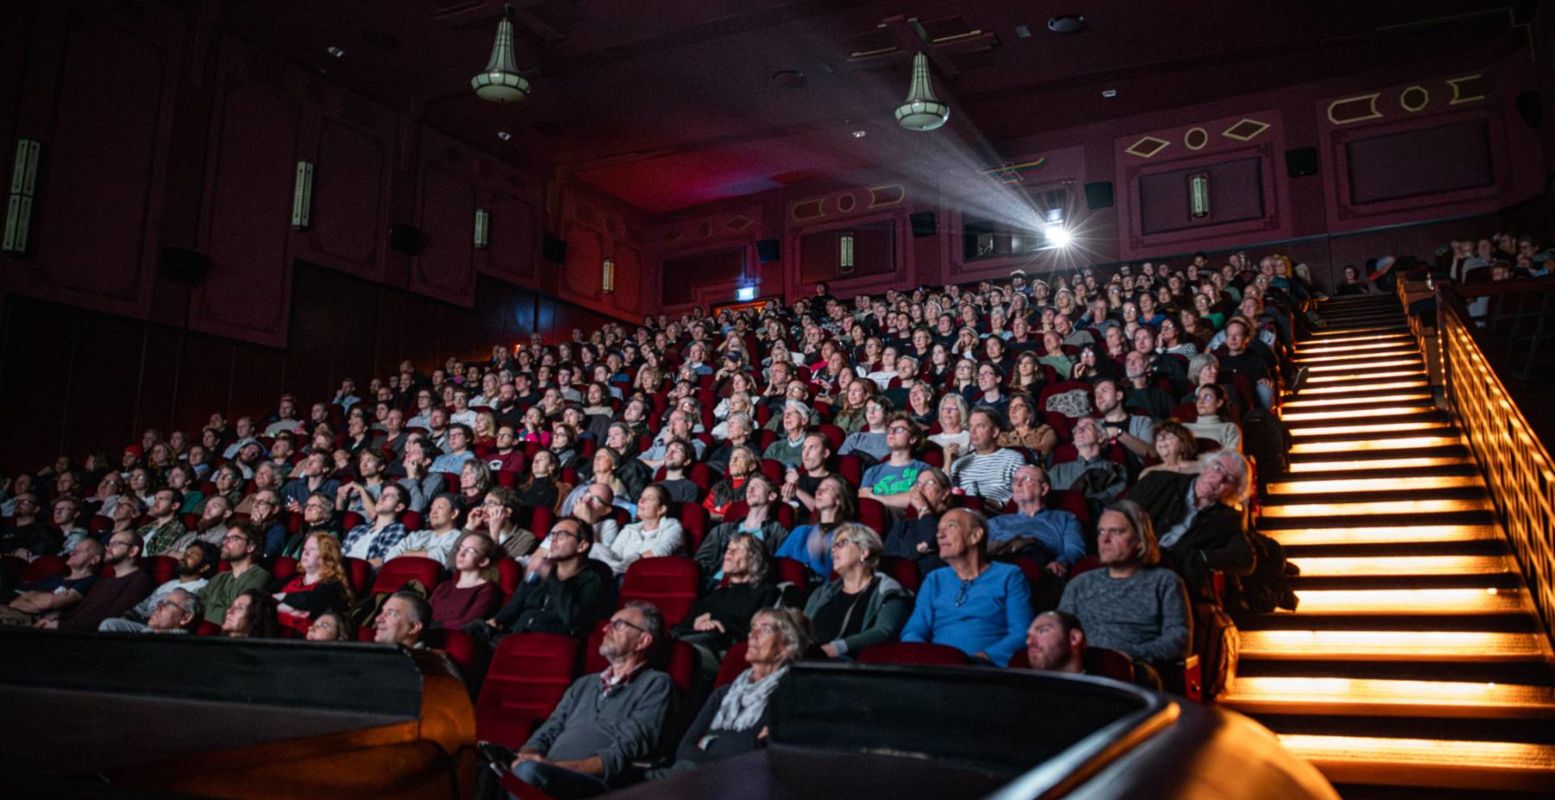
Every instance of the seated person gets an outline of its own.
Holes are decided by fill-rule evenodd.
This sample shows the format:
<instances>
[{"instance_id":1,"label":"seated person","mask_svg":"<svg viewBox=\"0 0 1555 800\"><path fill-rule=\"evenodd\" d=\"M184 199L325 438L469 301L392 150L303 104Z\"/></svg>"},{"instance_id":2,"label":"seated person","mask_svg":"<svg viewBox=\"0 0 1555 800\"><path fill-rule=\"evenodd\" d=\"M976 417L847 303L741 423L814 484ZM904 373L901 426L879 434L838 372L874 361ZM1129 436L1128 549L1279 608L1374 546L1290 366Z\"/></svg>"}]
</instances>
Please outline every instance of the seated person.
<instances>
[{"instance_id":1,"label":"seated person","mask_svg":"<svg viewBox=\"0 0 1555 800\"><path fill-rule=\"evenodd\" d=\"M464 529L465 534L478 531L485 533L507 556L521 561L535 550L537 544L533 533L517 524L516 517L521 509L519 494L511 488L498 486L489 491L481 505L471 509L466 518ZM540 462L544 457L537 456L535 460Z\"/></svg>"},{"instance_id":2,"label":"seated person","mask_svg":"<svg viewBox=\"0 0 1555 800\"><path fill-rule=\"evenodd\" d=\"M1246 460L1234 450L1221 450L1202 455L1198 475L1161 471L1144 476L1130 493L1129 498L1143 507L1160 536L1159 547L1164 563L1181 575L1195 596L1207 597L1211 570L1217 570L1239 576L1251 574L1257 562L1238 507L1248 493L1249 471Z\"/></svg>"},{"instance_id":3,"label":"seated person","mask_svg":"<svg viewBox=\"0 0 1555 800\"><path fill-rule=\"evenodd\" d=\"M444 494L433 499L428 506L427 515L428 528L410 533L386 553L385 561L403 557L422 557L434 560L448 568L453 567L455 547L464 534L458 525L462 503L454 495ZM502 504L499 498L493 502L493 516L499 516ZM494 499L489 496L481 505Z\"/></svg>"},{"instance_id":4,"label":"seated person","mask_svg":"<svg viewBox=\"0 0 1555 800\"><path fill-rule=\"evenodd\" d=\"M227 608L239 594L249 590L260 590L269 585L271 575L257 562L257 555L262 545L257 531L247 522L231 522L222 541L221 556L229 565L229 569L213 576L201 592L201 600L205 607L205 620L215 625L222 625L226 617ZM266 594L266 600L274 601Z\"/></svg>"},{"instance_id":5,"label":"seated person","mask_svg":"<svg viewBox=\"0 0 1555 800\"><path fill-rule=\"evenodd\" d=\"M797 468L801 462L802 449L811 411L803 401L791 400L785 403L781 417L782 427L779 437L763 452L763 458L776 460L791 468Z\"/></svg>"},{"instance_id":6,"label":"seated person","mask_svg":"<svg viewBox=\"0 0 1555 800\"><path fill-rule=\"evenodd\" d=\"M753 449L745 446L736 446L729 452L726 478L713 485L708 495L703 501L703 505L712 517L721 519L726 509L735 502L745 499L746 482L758 472L760 459Z\"/></svg>"},{"instance_id":7,"label":"seated person","mask_svg":"<svg viewBox=\"0 0 1555 800\"><path fill-rule=\"evenodd\" d=\"M896 640L912 611L912 598L909 592L890 576L877 572L883 545L877 533L860 523L845 523L838 528L832 542L832 566L838 577L825 584L812 593L806 605L805 614L812 621L815 635L826 655L832 658L845 657L866 647Z\"/></svg>"},{"instance_id":8,"label":"seated person","mask_svg":"<svg viewBox=\"0 0 1555 800\"><path fill-rule=\"evenodd\" d=\"M866 470L862 477L859 496L873 498L888 506L898 509L905 509L911 501L911 493L921 473L931 466L915 458L912 454L922 441L921 431L906 412L895 412L888 420L886 431L888 454L884 460Z\"/></svg>"},{"instance_id":9,"label":"seated person","mask_svg":"<svg viewBox=\"0 0 1555 800\"><path fill-rule=\"evenodd\" d=\"M796 560L805 565L815 578L823 579L831 573L831 538L837 527L845 522L855 521L856 512L851 490L840 476L831 475L821 481L815 492L815 523L796 527L783 543L775 555Z\"/></svg>"},{"instance_id":10,"label":"seated person","mask_svg":"<svg viewBox=\"0 0 1555 800\"><path fill-rule=\"evenodd\" d=\"M39 628L83 631L95 631L104 620L122 615L151 593L155 587L152 577L139 566L138 559L141 553L142 541L135 533L122 532L112 535L107 544L102 564L112 571L100 575L78 604L62 610L47 612L37 624Z\"/></svg>"},{"instance_id":11,"label":"seated person","mask_svg":"<svg viewBox=\"0 0 1555 800\"><path fill-rule=\"evenodd\" d=\"M430 622L432 611L427 601L418 594L408 591L398 591L386 600L376 616L374 643L395 645L413 649L422 649L426 647L422 636Z\"/></svg>"},{"instance_id":12,"label":"seated person","mask_svg":"<svg viewBox=\"0 0 1555 800\"><path fill-rule=\"evenodd\" d=\"M609 663L603 673L584 675L572 683L551 715L519 750L511 764L512 775L559 800L591 797L607 792L616 785L633 761L648 756L656 749L671 703L674 685L667 674L649 667L653 648L664 639L663 617L652 604L632 600L614 614L598 651Z\"/></svg>"},{"instance_id":13,"label":"seated person","mask_svg":"<svg viewBox=\"0 0 1555 800\"><path fill-rule=\"evenodd\" d=\"M702 489L689 478L693 463L691 446L686 440L671 440L666 446L664 462L665 478L656 484L667 490L672 502L701 502Z\"/></svg>"},{"instance_id":14,"label":"seated person","mask_svg":"<svg viewBox=\"0 0 1555 800\"><path fill-rule=\"evenodd\" d=\"M1195 389L1195 408L1197 416L1195 422L1183 423L1196 439L1205 439L1217 442L1224 448L1241 451L1241 432L1237 424L1225 418L1228 408L1227 393L1225 387L1219 384L1206 384Z\"/></svg>"},{"instance_id":15,"label":"seated person","mask_svg":"<svg viewBox=\"0 0 1555 800\"><path fill-rule=\"evenodd\" d=\"M1002 427L999 412L980 406L972 411L970 423L970 451L953 462L949 471L950 478L969 495L981 497L996 506L1001 506L1010 499L1012 479L1016 470L1025 463L1024 458L1013 450L1000 448L997 443Z\"/></svg>"},{"instance_id":16,"label":"seated person","mask_svg":"<svg viewBox=\"0 0 1555 800\"><path fill-rule=\"evenodd\" d=\"M307 539L298 563L298 572L275 593L278 620L281 624L304 633L315 616L325 611L344 611L352 607L353 595L339 542L328 533L314 533Z\"/></svg>"},{"instance_id":17,"label":"seated person","mask_svg":"<svg viewBox=\"0 0 1555 800\"><path fill-rule=\"evenodd\" d=\"M791 609L765 608L756 612L747 624L750 630L746 660L750 666L731 683L714 690L682 738L672 767L662 772L667 774L689 769L753 750L760 744L768 723L768 700L790 665L807 651L810 641L803 616Z\"/></svg>"},{"instance_id":18,"label":"seated person","mask_svg":"<svg viewBox=\"0 0 1555 800\"><path fill-rule=\"evenodd\" d=\"M1160 553L1149 517L1139 504L1125 499L1108 507L1098 519L1098 551L1102 566L1073 578L1065 588L1058 609L1079 618L1092 645L1117 650L1144 664L1163 664L1183 659L1189 654L1191 643L1191 624L1186 587L1176 573L1160 565Z\"/></svg>"},{"instance_id":19,"label":"seated person","mask_svg":"<svg viewBox=\"0 0 1555 800\"><path fill-rule=\"evenodd\" d=\"M615 599L614 575L605 564L587 557L594 542L593 528L577 517L565 517L555 522L546 540L551 545L531 558L528 570L529 577L520 584L504 607L492 617L466 625L465 630L494 646L501 636L518 632L548 632L583 638L601 620L607 617Z\"/></svg>"},{"instance_id":20,"label":"seated person","mask_svg":"<svg viewBox=\"0 0 1555 800\"><path fill-rule=\"evenodd\" d=\"M61 612L78 605L97 579L97 574L105 553L105 547L96 540L88 538L78 543L66 559L67 572L32 584L22 583L20 594L6 606L0 608L0 624L17 625L32 625L44 614ZM134 536L133 531L116 531L113 536Z\"/></svg>"},{"instance_id":21,"label":"seated person","mask_svg":"<svg viewBox=\"0 0 1555 800\"><path fill-rule=\"evenodd\" d=\"M200 541L187 547L174 571L175 576L153 590L147 598L130 610L120 620L105 620L104 624L111 622L132 623L139 626L150 618L158 603L176 590L182 589L196 595L203 589L217 569L219 556L217 548L208 542ZM112 629L122 631L128 629L115 624ZM100 624L99 630L108 629Z\"/></svg>"},{"instance_id":22,"label":"seated person","mask_svg":"<svg viewBox=\"0 0 1555 800\"><path fill-rule=\"evenodd\" d=\"M374 515L349 531L342 541L342 550L347 557L367 559L376 568L380 567L391 550L409 534L406 528L399 520L400 516L408 507L408 492L400 484L390 484L383 487L374 506Z\"/></svg>"},{"instance_id":23,"label":"seated person","mask_svg":"<svg viewBox=\"0 0 1555 800\"><path fill-rule=\"evenodd\" d=\"M1032 617L1029 588L1019 567L991 561L986 552L987 521L979 512L958 508L945 512L939 520L939 554L948 567L928 573L921 586L913 612L901 636L903 642L930 642L952 646L975 658L1006 666L1017 648L1021 646Z\"/></svg>"},{"instance_id":24,"label":"seated person","mask_svg":"<svg viewBox=\"0 0 1555 800\"><path fill-rule=\"evenodd\" d=\"M859 454L869 461L883 461L890 453L888 443L890 419L893 415L893 404L887 398L880 396L869 397L865 404L864 426L847 436L837 451L839 455Z\"/></svg>"},{"instance_id":25,"label":"seated person","mask_svg":"<svg viewBox=\"0 0 1555 800\"><path fill-rule=\"evenodd\" d=\"M1083 416L1075 421L1072 430L1072 440L1078 455L1074 460L1053 464L1048 474L1051 488L1063 491L1081 491L1090 501L1109 502L1117 498L1127 488L1128 474L1124 465L1111 460L1103 449L1108 440L1099 420Z\"/></svg>"},{"instance_id":26,"label":"seated person","mask_svg":"<svg viewBox=\"0 0 1555 800\"><path fill-rule=\"evenodd\" d=\"M940 517L948 509L952 494L952 486L949 477L941 470L931 467L919 473L915 485L909 493L908 509L917 514L914 518L903 517L894 523L885 542L885 555L914 561L921 576L945 565L939 556L938 529Z\"/></svg>"},{"instance_id":27,"label":"seated person","mask_svg":"<svg viewBox=\"0 0 1555 800\"><path fill-rule=\"evenodd\" d=\"M221 635L228 638L274 638L277 632L276 603L269 594L260 589L249 589L238 594L225 608L221 624Z\"/></svg>"},{"instance_id":28,"label":"seated person","mask_svg":"<svg viewBox=\"0 0 1555 800\"><path fill-rule=\"evenodd\" d=\"M590 556L608 565L616 575L623 575L629 566L640 558L663 557L674 554L682 545L686 535L679 521L669 515L670 493L663 485L654 484L644 488L637 505L638 521L627 525L608 543L602 541L590 549Z\"/></svg>"},{"instance_id":29,"label":"seated person","mask_svg":"<svg viewBox=\"0 0 1555 800\"><path fill-rule=\"evenodd\" d=\"M704 575L715 580L723 577L721 570L725 549L734 536L741 533L749 534L763 544L769 555L775 555L791 532L776 519L779 490L775 483L763 474L753 473L745 486L745 500L748 510L743 519L726 521L710 530L694 556Z\"/></svg>"},{"instance_id":30,"label":"seated person","mask_svg":"<svg viewBox=\"0 0 1555 800\"><path fill-rule=\"evenodd\" d=\"M1032 555L1054 575L1065 577L1075 562L1084 557L1086 548L1078 518L1069 511L1044 508L1044 500L1050 488L1046 472L1042 467L1028 465L1017 470L1013 480L1013 498L1017 508L1013 512L992 517L989 521L989 551L991 555L1020 554Z\"/></svg>"},{"instance_id":31,"label":"seated person","mask_svg":"<svg viewBox=\"0 0 1555 800\"><path fill-rule=\"evenodd\" d=\"M1028 661L1033 669L1081 674L1085 672L1086 635L1079 619L1069 612L1050 610L1037 615L1027 633L1026 644Z\"/></svg>"},{"instance_id":32,"label":"seated person","mask_svg":"<svg viewBox=\"0 0 1555 800\"><path fill-rule=\"evenodd\" d=\"M1175 420L1168 420L1157 425L1155 432L1155 451L1160 462L1145 469L1141 474L1141 478L1154 472L1197 473L1199 468L1195 436L1186 426Z\"/></svg>"},{"instance_id":33,"label":"seated person","mask_svg":"<svg viewBox=\"0 0 1555 800\"><path fill-rule=\"evenodd\" d=\"M500 552L495 542L483 532L464 533L455 550L455 577L440 583L433 591L429 601L432 610L430 627L457 630L468 624L485 618L500 608L502 601L502 589L494 580L497 574L493 559Z\"/></svg>"},{"instance_id":34,"label":"seated person","mask_svg":"<svg viewBox=\"0 0 1555 800\"><path fill-rule=\"evenodd\" d=\"M771 580L769 555L763 543L748 533L735 533L723 552L722 581L714 589L698 599L684 620L672 630L676 638L692 644L718 658L734 644L747 638L751 615L759 609L772 606L779 600L779 590ZM716 660L711 666L715 674L717 669Z\"/></svg>"},{"instance_id":35,"label":"seated person","mask_svg":"<svg viewBox=\"0 0 1555 800\"><path fill-rule=\"evenodd\" d=\"M145 623L136 622L122 618L112 618L102 621L98 628L99 632L116 633L188 634L200 619L200 600L194 591L176 587L157 601Z\"/></svg>"},{"instance_id":36,"label":"seated person","mask_svg":"<svg viewBox=\"0 0 1555 800\"><path fill-rule=\"evenodd\" d=\"M305 640L315 642L343 642L355 640L354 632L348 620L344 615L331 611L327 611L314 618L307 631Z\"/></svg>"}]
</instances>

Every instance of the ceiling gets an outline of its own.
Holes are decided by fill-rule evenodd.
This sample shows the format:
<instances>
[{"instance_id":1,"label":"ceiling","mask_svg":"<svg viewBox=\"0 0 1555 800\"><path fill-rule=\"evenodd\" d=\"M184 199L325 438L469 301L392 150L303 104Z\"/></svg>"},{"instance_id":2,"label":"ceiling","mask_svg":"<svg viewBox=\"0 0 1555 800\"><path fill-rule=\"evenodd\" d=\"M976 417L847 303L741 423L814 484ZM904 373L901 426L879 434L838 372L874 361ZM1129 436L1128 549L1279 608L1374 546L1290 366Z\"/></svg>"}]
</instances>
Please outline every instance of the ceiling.
<instances>
[{"instance_id":1,"label":"ceiling","mask_svg":"<svg viewBox=\"0 0 1555 800\"><path fill-rule=\"evenodd\" d=\"M502 5L492 0L228 0L221 25L257 46L430 123L446 133L549 174L573 175L653 215L818 179L863 180L891 165L957 158L978 167L999 163L1014 139L1050 130L1370 69L1506 40L1536 5L1530 0L1419 0L1379 3L1332 2L1246 3L1239 0L1128 2L1014 0L519 0L515 3L519 69L532 81L533 95L522 102L501 107L475 98L468 80L486 64ZM936 92L953 107L951 125L932 134L897 129L890 111L906 94L911 54L919 48L931 52ZM1066 36L1046 29L1049 17L1083 14L1086 29Z\"/></svg>"}]
</instances>

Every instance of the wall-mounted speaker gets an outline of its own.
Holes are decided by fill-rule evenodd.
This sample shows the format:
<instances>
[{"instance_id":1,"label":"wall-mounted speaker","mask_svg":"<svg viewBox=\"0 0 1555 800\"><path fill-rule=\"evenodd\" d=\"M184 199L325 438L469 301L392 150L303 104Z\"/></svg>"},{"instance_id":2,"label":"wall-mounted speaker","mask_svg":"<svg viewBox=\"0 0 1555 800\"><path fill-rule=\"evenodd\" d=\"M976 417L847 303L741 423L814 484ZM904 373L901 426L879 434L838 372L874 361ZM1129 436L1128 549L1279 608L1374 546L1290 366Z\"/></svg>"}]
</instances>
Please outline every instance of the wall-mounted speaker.
<instances>
[{"instance_id":1,"label":"wall-mounted speaker","mask_svg":"<svg viewBox=\"0 0 1555 800\"><path fill-rule=\"evenodd\" d=\"M1526 123L1535 130L1541 129L1543 113L1541 96L1538 91L1529 89L1521 92L1515 97L1515 106Z\"/></svg>"},{"instance_id":2,"label":"wall-mounted speaker","mask_svg":"<svg viewBox=\"0 0 1555 800\"><path fill-rule=\"evenodd\" d=\"M566 259L567 244L565 240L546 234L542 243L542 257L546 260L558 264L564 264Z\"/></svg>"},{"instance_id":3,"label":"wall-mounted speaker","mask_svg":"<svg viewBox=\"0 0 1555 800\"><path fill-rule=\"evenodd\" d=\"M426 244L424 232L414 226L397 223L390 224L388 241L390 248L395 251L413 256L418 255Z\"/></svg>"},{"instance_id":4,"label":"wall-mounted speaker","mask_svg":"<svg viewBox=\"0 0 1555 800\"><path fill-rule=\"evenodd\" d=\"M1285 156L1288 175L1292 177L1303 177L1317 174L1319 170L1318 150L1314 147L1304 147L1287 150Z\"/></svg>"},{"instance_id":5,"label":"wall-mounted speaker","mask_svg":"<svg viewBox=\"0 0 1555 800\"><path fill-rule=\"evenodd\" d=\"M1114 185L1111 181L1090 182L1084 185L1084 191L1088 210L1095 210L1113 207L1114 203Z\"/></svg>"},{"instance_id":6,"label":"wall-mounted speaker","mask_svg":"<svg viewBox=\"0 0 1555 800\"><path fill-rule=\"evenodd\" d=\"M764 264L774 262L780 260L780 247L778 239L765 239L756 241L756 247L758 263Z\"/></svg>"},{"instance_id":7,"label":"wall-mounted speaker","mask_svg":"<svg viewBox=\"0 0 1555 800\"><path fill-rule=\"evenodd\" d=\"M209 268L209 261L205 255L197 251L180 247L164 245L160 251L158 265L159 274L166 279L175 283L192 286L200 284L204 280Z\"/></svg>"},{"instance_id":8,"label":"wall-mounted speaker","mask_svg":"<svg viewBox=\"0 0 1555 800\"><path fill-rule=\"evenodd\" d=\"M918 212L910 215L909 219L913 237L925 237L934 235L938 227L935 212Z\"/></svg>"}]
</instances>

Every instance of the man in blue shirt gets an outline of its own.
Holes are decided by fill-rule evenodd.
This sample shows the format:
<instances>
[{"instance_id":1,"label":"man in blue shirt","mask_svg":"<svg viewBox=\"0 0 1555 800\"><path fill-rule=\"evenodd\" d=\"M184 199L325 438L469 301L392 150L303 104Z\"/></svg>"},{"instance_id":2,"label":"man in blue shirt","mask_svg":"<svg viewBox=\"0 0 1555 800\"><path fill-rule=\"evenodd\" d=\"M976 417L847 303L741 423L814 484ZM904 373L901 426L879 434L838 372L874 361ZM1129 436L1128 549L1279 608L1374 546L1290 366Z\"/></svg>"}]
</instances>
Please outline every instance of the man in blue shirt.
<instances>
[{"instance_id":1,"label":"man in blue shirt","mask_svg":"<svg viewBox=\"0 0 1555 800\"><path fill-rule=\"evenodd\" d=\"M976 658L1006 667L1016 650L1024 646L1026 632L1033 618L1029 588L1021 570L1013 565L991 561L987 553L987 520L978 512L959 508L946 511L940 518L937 539L940 555L948 567L928 573L918 593L914 611L902 634L903 642L930 642L954 647Z\"/></svg>"},{"instance_id":2,"label":"man in blue shirt","mask_svg":"<svg viewBox=\"0 0 1555 800\"><path fill-rule=\"evenodd\" d=\"M1026 466L1017 470L1012 480L1012 498L1018 507L1015 512L994 517L989 520L989 552L995 555L1029 554L1038 558L1054 576L1065 577L1074 563L1085 555L1085 543L1077 516L1067 511L1043 508L1043 501L1051 487L1045 470L1038 466Z\"/></svg>"}]
</instances>

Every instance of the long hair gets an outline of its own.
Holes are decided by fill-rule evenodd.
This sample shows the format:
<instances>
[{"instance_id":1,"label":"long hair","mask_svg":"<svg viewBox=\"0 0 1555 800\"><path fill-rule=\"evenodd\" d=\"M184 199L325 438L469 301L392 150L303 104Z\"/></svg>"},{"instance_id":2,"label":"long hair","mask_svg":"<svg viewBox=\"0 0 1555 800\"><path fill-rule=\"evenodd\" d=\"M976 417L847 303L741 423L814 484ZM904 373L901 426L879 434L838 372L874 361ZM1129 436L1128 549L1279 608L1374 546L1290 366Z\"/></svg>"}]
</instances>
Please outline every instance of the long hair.
<instances>
[{"instance_id":1,"label":"long hair","mask_svg":"<svg viewBox=\"0 0 1555 800\"><path fill-rule=\"evenodd\" d=\"M325 532L315 532L307 538L314 542L319 551L320 569L319 567L320 582L337 581L342 588L346 604L349 605L354 602L353 594L340 543L332 534Z\"/></svg>"}]
</instances>

